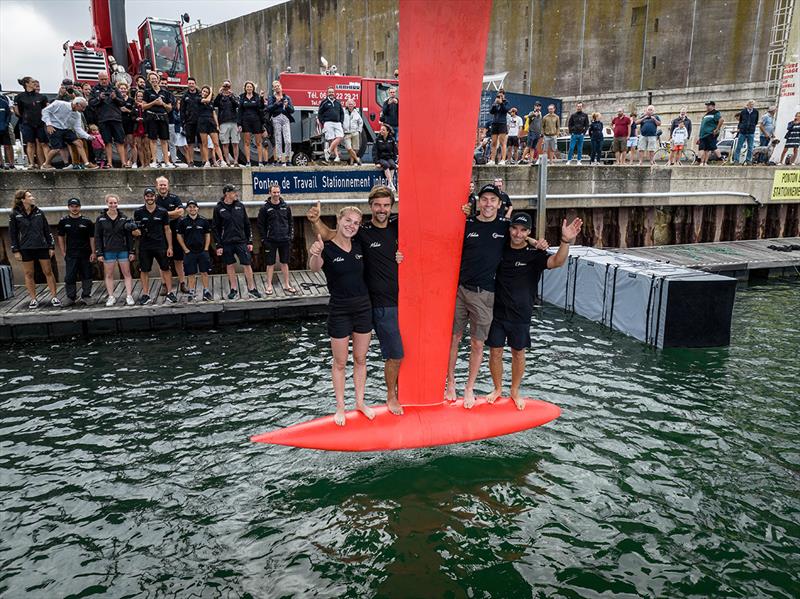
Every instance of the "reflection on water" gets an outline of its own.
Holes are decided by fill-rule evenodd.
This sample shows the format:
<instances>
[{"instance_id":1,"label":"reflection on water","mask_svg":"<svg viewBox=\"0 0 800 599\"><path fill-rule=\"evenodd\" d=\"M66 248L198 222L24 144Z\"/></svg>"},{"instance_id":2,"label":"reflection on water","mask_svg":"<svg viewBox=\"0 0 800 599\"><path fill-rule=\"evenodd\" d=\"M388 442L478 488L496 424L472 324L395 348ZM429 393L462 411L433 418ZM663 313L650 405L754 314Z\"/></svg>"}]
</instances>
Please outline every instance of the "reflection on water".
<instances>
[{"instance_id":1,"label":"reflection on water","mask_svg":"<svg viewBox=\"0 0 800 599\"><path fill-rule=\"evenodd\" d=\"M323 323L294 323L248 328L12 347L0 363L0 595L11 597L107 596L112 597L692 597L797 597L800 565L800 452L798 448L800 327L796 318L800 295L796 282L739 290L732 346L723 349L658 351L551 307L537 313L524 390L563 407L563 416L545 427L503 438L457 446L378 454L337 454L249 444L248 435L323 414L333 408L328 378L329 351ZM382 381L376 345L370 354L370 381ZM381 401L382 386L373 386L367 399ZM478 386L488 392L490 381L486 372Z\"/></svg>"}]
</instances>

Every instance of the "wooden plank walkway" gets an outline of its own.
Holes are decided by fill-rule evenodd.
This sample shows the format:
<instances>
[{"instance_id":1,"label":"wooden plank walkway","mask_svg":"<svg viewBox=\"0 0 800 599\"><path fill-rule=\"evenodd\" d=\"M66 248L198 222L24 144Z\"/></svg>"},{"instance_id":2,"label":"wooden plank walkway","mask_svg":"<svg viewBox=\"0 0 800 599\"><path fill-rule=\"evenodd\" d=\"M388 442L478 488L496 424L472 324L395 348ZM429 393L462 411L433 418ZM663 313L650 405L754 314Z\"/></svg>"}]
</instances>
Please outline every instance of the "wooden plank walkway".
<instances>
[{"instance_id":1,"label":"wooden plank walkway","mask_svg":"<svg viewBox=\"0 0 800 599\"><path fill-rule=\"evenodd\" d=\"M91 300L88 306L65 306L57 308L50 305L50 293L45 285L37 285L37 296L40 306L35 309L28 309L29 298L24 286L15 286L15 297L0 303L0 341L8 341L81 335L88 336L118 332L156 330L171 328L212 328L220 325L302 317L326 313L329 296L324 275L307 271L290 271L290 281L298 293L292 294L284 290L281 273L277 271L273 278L274 294L265 296L266 272L254 272L257 289L262 293L262 299L248 298L244 273L237 274L240 293L244 290L244 297L234 300L226 299L231 286L226 275L210 275L210 286L213 296L213 301L190 300L187 294L176 293L179 302L172 304L159 294L162 284L157 274L150 279L152 304L147 306L126 306L126 293L123 281L115 281L115 306L105 307L107 296L104 281L94 281ZM142 292L141 283L136 278L133 289L133 296L137 303ZM58 283L57 296L63 303L66 298L63 283ZM202 288L199 275L197 281L197 298L201 296Z\"/></svg>"},{"instance_id":2,"label":"wooden plank walkway","mask_svg":"<svg viewBox=\"0 0 800 599\"><path fill-rule=\"evenodd\" d=\"M800 237L782 238L660 246L619 249L614 251L643 258L705 271L714 273L725 274L746 279L756 272L762 275L800 275ZM799 249L787 252L770 249L770 246L795 246Z\"/></svg>"}]
</instances>

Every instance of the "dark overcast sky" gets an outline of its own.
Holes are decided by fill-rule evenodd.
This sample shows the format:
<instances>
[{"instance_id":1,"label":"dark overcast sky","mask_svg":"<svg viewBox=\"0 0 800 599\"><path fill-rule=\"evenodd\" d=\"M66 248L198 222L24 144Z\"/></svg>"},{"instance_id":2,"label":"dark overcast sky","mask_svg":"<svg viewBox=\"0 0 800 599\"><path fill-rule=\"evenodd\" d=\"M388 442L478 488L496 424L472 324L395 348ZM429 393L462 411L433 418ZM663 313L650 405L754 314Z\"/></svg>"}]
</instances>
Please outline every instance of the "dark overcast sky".
<instances>
[{"instance_id":1,"label":"dark overcast sky","mask_svg":"<svg viewBox=\"0 0 800 599\"><path fill-rule=\"evenodd\" d=\"M19 86L16 80L22 76L30 75L39 78L43 92L56 92L63 75L63 43L68 40L87 40L91 37L92 25L89 10L90 0L0 0L0 80L3 90L18 90ZM188 12L194 24L199 19L205 24L214 24L281 3L285 0L126 0L127 35L129 40L135 39L138 26L146 16L177 20L179 15Z\"/></svg>"}]
</instances>

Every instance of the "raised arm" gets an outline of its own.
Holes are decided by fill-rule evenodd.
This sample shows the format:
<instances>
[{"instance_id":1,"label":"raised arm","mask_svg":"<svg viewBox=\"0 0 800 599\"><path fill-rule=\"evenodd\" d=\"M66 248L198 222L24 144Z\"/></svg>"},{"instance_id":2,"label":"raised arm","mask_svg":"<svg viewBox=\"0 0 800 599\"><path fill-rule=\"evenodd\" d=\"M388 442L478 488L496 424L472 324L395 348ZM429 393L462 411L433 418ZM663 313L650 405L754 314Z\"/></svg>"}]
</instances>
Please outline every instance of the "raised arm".
<instances>
[{"instance_id":1,"label":"raised arm","mask_svg":"<svg viewBox=\"0 0 800 599\"><path fill-rule=\"evenodd\" d=\"M576 218L568 225L566 219L562 220L561 236L559 248L556 253L548 258L547 263L547 268L551 269L560 267L565 263L569 254L569 247L575 240L582 227L583 222L580 218Z\"/></svg>"},{"instance_id":2,"label":"raised arm","mask_svg":"<svg viewBox=\"0 0 800 599\"><path fill-rule=\"evenodd\" d=\"M323 241L330 241L335 235L335 231L326 226L320 219L321 204L318 200L317 205L310 208L307 212L306 217L313 227L316 234L321 237Z\"/></svg>"}]
</instances>

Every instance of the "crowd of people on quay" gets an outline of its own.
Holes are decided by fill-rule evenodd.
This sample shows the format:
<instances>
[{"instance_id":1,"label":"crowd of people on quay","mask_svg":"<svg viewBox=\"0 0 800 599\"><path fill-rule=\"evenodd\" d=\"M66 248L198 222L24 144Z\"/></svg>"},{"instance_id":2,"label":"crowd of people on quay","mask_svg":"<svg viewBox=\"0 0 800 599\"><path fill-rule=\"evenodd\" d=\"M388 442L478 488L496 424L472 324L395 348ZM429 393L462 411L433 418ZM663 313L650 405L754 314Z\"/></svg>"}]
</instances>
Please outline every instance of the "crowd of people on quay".
<instances>
[{"instance_id":1,"label":"crowd of people on quay","mask_svg":"<svg viewBox=\"0 0 800 599\"><path fill-rule=\"evenodd\" d=\"M189 77L187 88L178 94L168 89L166 75L155 72L137 76L130 87L124 80L112 85L107 72L100 71L95 85L76 85L69 79L63 80L56 99L51 101L41 92L39 81L32 77L18 79L23 91L15 95L13 105L0 93L0 144L4 149L1 168L56 169L52 161L59 155L64 168L79 169L113 168L115 150L118 165L124 168L193 166L224 167L290 165L293 153L291 125L294 121L295 108L291 97L284 92L279 81L273 81L270 93L258 89L254 81L246 81L240 93L234 91L230 80L224 80L216 92L208 85L198 86L194 77ZM329 88L317 111L319 133L324 139L325 161L342 162L338 149L344 149L348 164L361 165L359 154L363 117L352 99L344 105L337 99L333 88ZM389 177L396 170L397 150L396 138L399 121L399 102L396 89L391 88L380 115L381 129L373 151L374 164ZM26 165L15 163L13 147L17 138L10 126L12 111L20 121L18 131L26 156ZM240 156L240 142L244 151Z\"/></svg>"},{"instance_id":2,"label":"crowd of people on quay","mask_svg":"<svg viewBox=\"0 0 800 599\"><path fill-rule=\"evenodd\" d=\"M589 165L600 165L604 159L619 165L653 165L656 152L663 148L668 152L667 166L680 166L690 145L693 125L685 107L672 119L661 118L653 105L647 106L641 114L619 107L610 121L605 122L602 113L585 111L583 102L578 102L566 121L568 141L559 149L558 140L562 135L561 119L554 104L549 104L544 111L540 102L523 118L500 89L490 109L488 120L479 132L479 145L476 151L476 161L490 165L533 164L542 153L551 161L562 159L568 165L581 165L584 158L584 144L588 136L590 144ZM769 164L774 149L783 137L786 143L776 164L784 164L788 153L790 164L797 164L800 144L800 111L787 124L776 123L776 107L770 105L762 116L752 100L734 115L736 123L735 141L731 151L733 164ZM714 100L708 100L694 142L698 154L694 164L705 166L711 161L723 161L718 146L725 121ZM609 126L612 136L605 134Z\"/></svg>"}]
</instances>

